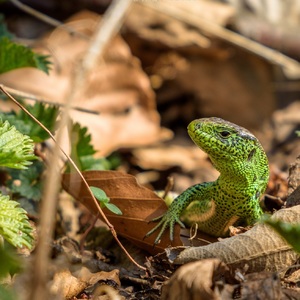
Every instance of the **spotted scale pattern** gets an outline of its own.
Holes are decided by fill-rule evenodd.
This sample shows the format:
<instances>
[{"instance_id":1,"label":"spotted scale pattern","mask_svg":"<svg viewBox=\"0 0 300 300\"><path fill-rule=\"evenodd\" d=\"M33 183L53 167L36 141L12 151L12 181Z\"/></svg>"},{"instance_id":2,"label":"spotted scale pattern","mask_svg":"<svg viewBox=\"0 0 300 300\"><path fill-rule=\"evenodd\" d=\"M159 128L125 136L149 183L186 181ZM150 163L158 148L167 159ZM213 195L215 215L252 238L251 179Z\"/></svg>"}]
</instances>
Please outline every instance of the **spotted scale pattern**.
<instances>
[{"instance_id":1,"label":"spotted scale pattern","mask_svg":"<svg viewBox=\"0 0 300 300\"><path fill-rule=\"evenodd\" d=\"M158 243L165 230L170 227L170 239L173 240L173 228L175 223L179 223L183 228L184 224L190 226L196 222L200 230L213 236L219 236L223 237L227 235L229 226L238 224L247 225L251 225L261 216L262 212L259 202L260 196L264 193L269 177L269 170L267 157L261 145L255 136L246 129L222 119L213 117L194 120L188 125L188 132L191 138L198 147L207 153L214 166L220 173L219 178L213 182L207 182L195 185L187 189L174 200L166 213L162 216L156 219L161 221L145 236L151 235L156 230L161 229L154 243Z\"/></svg>"}]
</instances>

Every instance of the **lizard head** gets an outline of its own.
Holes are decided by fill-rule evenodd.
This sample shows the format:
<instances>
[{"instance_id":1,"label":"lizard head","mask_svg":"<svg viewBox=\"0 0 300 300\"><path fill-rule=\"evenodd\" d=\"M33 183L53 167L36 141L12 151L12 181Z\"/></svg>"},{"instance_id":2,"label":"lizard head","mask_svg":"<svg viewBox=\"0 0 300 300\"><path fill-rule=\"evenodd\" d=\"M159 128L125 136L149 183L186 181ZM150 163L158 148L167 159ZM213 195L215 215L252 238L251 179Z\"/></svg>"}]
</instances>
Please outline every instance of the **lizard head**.
<instances>
[{"instance_id":1,"label":"lizard head","mask_svg":"<svg viewBox=\"0 0 300 300\"><path fill-rule=\"evenodd\" d=\"M208 154L216 168L218 169L222 168L221 164L229 161L232 163L236 162L249 161L255 156L264 153L262 147L256 137L246 129L237 125L219 118L212 117L210 118L197 119L191 122L188 126L188 132L191 138L197 146ZM256 153L257 151L262 153Z\"/></svg>"}]
</instances>

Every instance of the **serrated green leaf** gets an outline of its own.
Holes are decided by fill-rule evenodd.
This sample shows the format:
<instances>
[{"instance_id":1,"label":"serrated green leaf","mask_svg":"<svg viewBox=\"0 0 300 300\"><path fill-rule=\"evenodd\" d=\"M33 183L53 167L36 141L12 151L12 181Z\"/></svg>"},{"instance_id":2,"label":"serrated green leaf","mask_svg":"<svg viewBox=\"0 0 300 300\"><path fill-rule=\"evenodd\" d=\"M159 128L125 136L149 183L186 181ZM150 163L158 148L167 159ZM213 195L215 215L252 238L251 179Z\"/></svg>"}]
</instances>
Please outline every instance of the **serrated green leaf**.
<instances>
[{"instance_id":1,"label":"serrated green leaf","mask_svg":"<svg viewBox=\"0 0 300 300\"><path fill-rule=\"evenodd\" d=\"M97 200L98 200L102 203L105 203L110 201L109 197L107 197L106 193L101 189L100 188L91 186L90 188L93 193L93 194Z\"/></svg>"},{"instance_id":2,"label":"serrated green leaf","mask_svg":"<svg viewBox=\"0 0 300 300\"><path fill-rule=\"evenodd\" d=\"M37 68L43 71L48 74L49 72L49 66L51 63L49 60L49 56L45 55L38 54L34 52L29 48L23 45L15 43L5 36L0 38L0 74L16 69L26 67L32 67Z\"/></svg>"},{"instance_id":3,"label":"serrated green leaf","mask_svg":"<svg viewBox=\"0 0 300 300\"><path fill-rule=\"evenodd\" d=\"M32 141L28 136L24 135L17 130L14 126L12 126L6 121L3 123L0 119L0 166L19 169L24 169L31 164L30 160L37 158L33 155L34 145Z\"/></svg>"},{"instance_id":4,"label":"serrated green leaf","mask_svg":"<svg viewBox=\"0 0 300 300\"><path fill-rule=\"evenodd\" d=\"M83 169L82 171L93 170L107 170L111 169L111 165L107 158L96 158L92 155L87 155L85 156L81 156L80 159L80 163Z\"/></svg>"},{"instance_id":5,"label":"serrated green leaf","mask_svg":"<svg viewBox=\"0 0 300 300\"><path fill-rule=\"evenodd\" d=\"M33 52L33 57L35 64L33 67L35 67L40 70L44 72L48 75L49 75L50 67L52 63L51 62L49 59L50 59L50 56L48 55L44 55Z\"/></svg>"},{"instance_id":6,"label":"serrated green leaf","mask_svg":"<svg viewBox=\"0 0 300 300\"><path fill-rule=\"evenodd\" d=\"M264 223L269 225L270 226L284 238L293 248L296 252L300 253L300 224L294 224L288 223L278 220L273 220L269 217L265 216L262 220Z\"/></svg>"},{"instance_id":7,"label":"serrated green leaf","mask_svg":"<svg viewBox=\"0 0 300 300\"><path fill-rule=\"evenodd\" d=\"M22 263L19 256L17 254L16 249L7 243L4 243L0 245L0 279L4 277L8 274L14 274L20 272L22 268ZM1 297L0 295L0 299L2 299Z\"/></svg>"},{"instance_id":8,"label":"serrated green leaf","mask_svg":"<svg viewBox=\"0 0 300 300\"><path fill-rule=\"evenodd\" d=\"M6 24L4 20L4 15L0 14L0 38L2 37L6 37L10 39L11 39L15 36L9 32L7 28ZM2 2L1 0L0 3Z\"/></svg>"},{"instance_id":9,"label":"serrated green leaf","mask_svg":"<svg viewBox=\"0 0 300 300\"><path fill-rule=\"evenodd\" d=\"M50 132L54 133L57 117L59 113L59 110L57 106L44 104L44 103L37 102L32 106L26 106L27 110L47 128ZM29 116L23 111L20 111L17 115L19 120L23 120L26 125L30 127L30 131L28 134L34 142L39 143L44 141L49 138L48 133L42 128ZM21 127L20 130L21 132Z\"/></svg>"},{"instance_id":10,"label":"serrated green leaf","mask_svg":"<svg viewBox=\"0 0 300 300\"><path fill-rule=\"evenodd\" d=\"M13 290L7 288L0 284L0 299L3 300L13 300L17 299L15 294Z\"/></svg>"},{"instance_id":11,"label":"serrated green leaf","mask_svg":"<svg viewBox=\"0 0 300 300\"><path fill-rule=\"evenodd\" d=\"M0 113L1 120L7 120L10 124L15 126L17 130L29 136L36 143L40 143L44 141L49 138L48 133L43 129L29 116L22 110L17 113L13 112L7 113ZM36 102L33 106L26 106L27 110L33 115L49 130L53 133L55 128L56 121L59 111L57 106L49 105L40 102Z\"/></svg>"},{"instance_id":12,"label":"serrated green leaf","mask_svg":"<svg viewBox=\"0 0 300 300\"><path fill-rule=\"evenodd\" d=\"M30 249L33 245L33 238L31 234L32 228L28 220L25 210L20 207L18 202L9 199L9 197L0 194L0 233L5 239L9 243L16 247L21 247L25 246Z\"/></svg>"},{"instance_id":13,"label":"serrated green leaf","mask_svg":"<svg viewBox=\"0 0 300 300\"><path fill-rule=\"evenodd\" d=\"M86 127L82 127L79 123L75 123L72 127L70 132L72 144L71 153L71 157L81 171L94 170L105 170L110 169L110 164L106 158L96 158L93 156L96 152L94 148L91 143L91 135L87 133L88 129ZM71 170L69 166L67 171Z\"/></svg>"},{"instance_id":14,"label":"serrated green leaf","mask_svg":"<svg viewBox=\"0 0 300 300\"><path fill-rule=\"evenodd\" d=\"M111 203L104 203L104 206L112 212L118 215L122 215L122 211L115 205Z\"/></svg>"},{"instance_id":15,"label":"serrated green leaf","mask_svg":"<svg viewBox=\"0 0 300 300\"><path fill-rule=\"evenodd\" d=\"M40 161L36 160L28 169L22 170L17 170L11 169L7 170L8 174L10 175L10 179L6 182L7 186L13 194L17 194L28 199L32 199L36 201L40 200L42 195L42 177L44 169L44 164Z\"/></svg>"},{"instance_id":16,"label":"serrated green leaf","mask_svg":"<svg viewBox=\"0 0 300 300\"><path fill-rule=\"evenodd\" d=\"M30 130L30 125L27 125L24 121L19 119L15 112L0 112L0 120L1 118L4 123L4 121L8 121L10 125L14 126L17 130L21 132L21 133L29 136Z\"/></svg>"}]
</instances>

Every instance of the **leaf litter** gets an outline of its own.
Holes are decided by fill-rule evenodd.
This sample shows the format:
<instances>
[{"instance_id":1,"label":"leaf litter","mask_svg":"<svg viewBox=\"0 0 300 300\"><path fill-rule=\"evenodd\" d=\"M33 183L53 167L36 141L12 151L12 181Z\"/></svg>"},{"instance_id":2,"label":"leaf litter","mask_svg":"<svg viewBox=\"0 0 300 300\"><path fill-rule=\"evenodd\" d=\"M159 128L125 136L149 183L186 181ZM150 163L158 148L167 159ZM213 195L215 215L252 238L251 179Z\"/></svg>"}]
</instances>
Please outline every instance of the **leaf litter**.
<instances>
[{"instance_id":1,"label":"leaf litter","mask_svg":"<svg viewBox=\"0 0 300 300\"><path fill-rule=\"evenodd\" d=\"M233 296L250 299L259 293L262 298L285 299L285 291L276 273L264 272L248 264L240 265L240 270L235 267L233 276L228 266L216 259L206 259L193 264L187 264L179 269L170 280L166 281L178 267L170 264L169 260L160 256L146 258L147 274L127 265L125 258L112 246L110 232L97 232L97 225L88 241L91 248L82 252L72 239L57 239L56 244L53 248L53 256L62 262L51 270L53 275L52 291L61 291L66 298L78 296L83 298L97 290L95 282L105 285L107 295L112 288L120 293L115 297L138 298L148 297L158 299L162 284L166 283L161 296L170 299L177 291L181 297L186 291L194 295L219 299L220 293L226 300ZM104 58L105 64L99 63L100 67L95 69L81 95L77 100L76 105L101 114L91 115L83 112L73 111L73 117L89 127L95 147L102 155L123 147L135 147L139 145L151 144L171 136L169 131L164 131L159 124L159 117L155 108L154 96L148 79L142 71L136 59L132 57L126 44L118 37L112 42L110 50ZM144 235L152 226L147 223L151 218L164 212L166 207L161 198L138 184L133 176L119 172L88 171L84 173L90 185L99 187L105 191L111 200L115 204L124 212L124 216L117 216L105 211L119 234L152 253L160 252L170 244L167 238L157 247L153 249L151 239L142 240ZM49 40L59 61L49 78L26 71L26 76L19 69L13 76L1 77L4 83L11 85L17 81L19 89L62 103L73 69L73 62L77 60L86 45L84 41L75 41L58 29L51 33ZM79 202L87 206L88 210L82 209L81 217L72 220L81 224L76 228L80 230L92 219L91 214L96 214L95 208L77 176L65 175L63 181L64 188L70 192ZM86 23L85 33L89 33L94 15L84 12L71 19L72 22ZM151 154L137 150L134 155L140 160L136 163L146 169L153 167L154 160L147 161ZM286 277L287 287L299 288L299 276ZM127 247L136 255L136 259L143 263L146 254L128 244ZM158 165L167 170L175 160L166 156ZM193 170L193 161L183 160L177 164L187 171ZM261 244L265 237L265 232L260 232L250 241ZM175 245L180 245L179 228L177 228ZM61 233L57 228L57 235L64 235L68 228L68 223ZM224 247L220 246L215 252L226 254ZM81 265L78 270L73 269L81 263L88 265L88 271ZM103 234L104 238L97 246L97 237ZM209 276L204 277L199 271L202 267ZM293 260L291 264L283 261L282 268L297 262ZM129 283L126 288L120 285L120 280ZM239 246L233 246L234 252L238 253ZM279 175L278 183L284 185L282 179ZM77 232L73 228L73 236L78 238ZM226 244L226 238L216 243ZM75 211L79 203L74 202ZM273 237L273 233L268 232L268 236ZM242 238L242 234L232 238ZM179 247L171 251L181 251ZM245 274L250 271L260 273ZM54 89L46 88L52 86L58 87ZM277 185L273 184L273 193ZM46 87L41 90L38 85ZM212 248L217 245L209 244ZM264 287L267 291L264 295Z\"/></svg>"}]
</instances>

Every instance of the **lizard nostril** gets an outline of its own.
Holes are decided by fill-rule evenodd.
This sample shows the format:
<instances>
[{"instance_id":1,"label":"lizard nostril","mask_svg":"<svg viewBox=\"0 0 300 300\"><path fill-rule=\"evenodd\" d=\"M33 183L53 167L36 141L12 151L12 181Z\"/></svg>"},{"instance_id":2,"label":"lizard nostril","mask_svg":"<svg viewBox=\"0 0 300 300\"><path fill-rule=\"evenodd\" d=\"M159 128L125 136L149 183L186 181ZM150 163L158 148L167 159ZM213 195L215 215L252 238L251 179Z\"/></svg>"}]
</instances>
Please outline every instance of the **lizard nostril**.
<instances>
[{"instance_id":1,"label":"lizard nostril","mask_svg":"<svg viewBox=\"0 0 300 300\"><path fill-rule=\"evenodd\" d=\"M201 129L201 128L203 124L204 123L197 121L199 120L195 120L193 121L188 125L188 129L192 131Z\"/></svg>"},{"instance_id":2,"label":"lizard nostril","mask_svg":"<svg viewBox=\"0 0 300 300\"><path fill-rule=\"evenodd\" d=\"M197 129L197 125L194 120L193 122L192 120L191 124L190 122L187 128L189 132L192 132L196 130Z\"/></svg>"}]
</instances>

